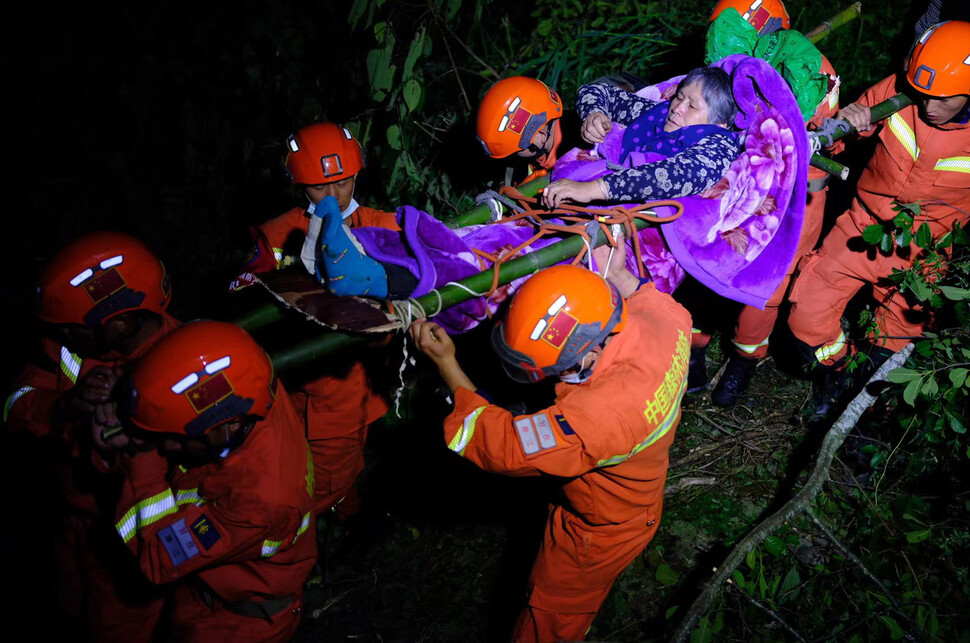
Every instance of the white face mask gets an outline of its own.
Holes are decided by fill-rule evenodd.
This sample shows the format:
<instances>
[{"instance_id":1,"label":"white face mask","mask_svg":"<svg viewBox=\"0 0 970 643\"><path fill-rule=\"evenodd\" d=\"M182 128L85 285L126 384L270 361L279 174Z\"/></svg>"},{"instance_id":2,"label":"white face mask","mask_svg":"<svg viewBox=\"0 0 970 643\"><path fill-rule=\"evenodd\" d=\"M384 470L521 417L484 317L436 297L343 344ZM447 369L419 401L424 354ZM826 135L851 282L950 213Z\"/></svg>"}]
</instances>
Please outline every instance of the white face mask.
<instances>
[{"instance_id":1,"label":"white face mask","mask_svg":"<svg viewBox=\"0 0 970 643\"><path fill-rule=\"evenodd\" d=\"M581 384L588 380L593 371L592 367L588 368L585 367L586 357L588 356L588 352L583 358L578 372L565 375L560 375L560 381L569 384Z\"/></svg>"}]
</instances>

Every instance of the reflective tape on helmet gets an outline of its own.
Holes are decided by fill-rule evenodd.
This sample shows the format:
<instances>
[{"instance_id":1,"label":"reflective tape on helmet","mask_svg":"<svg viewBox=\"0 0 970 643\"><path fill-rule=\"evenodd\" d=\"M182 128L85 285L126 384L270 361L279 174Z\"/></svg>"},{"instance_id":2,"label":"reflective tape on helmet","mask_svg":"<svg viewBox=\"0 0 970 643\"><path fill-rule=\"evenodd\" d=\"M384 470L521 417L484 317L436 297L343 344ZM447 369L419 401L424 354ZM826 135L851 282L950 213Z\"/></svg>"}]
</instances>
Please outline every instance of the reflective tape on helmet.
<instances>
[{"instance_id":1,"label":"reflective tape on helmet","mask_svg":"<svg viewBox=\"0 0 970 643\"><path fill-rule=\"evenodd\" d=\"M459 455L463 455L465 449L474 435L477 420L487 407L483 406L477 408L471 413L464 418L462 426L449 443L448 448Z\"/></svg>"},{"instance_id":2,"label":"reflective tape on helmet","mask_svg":"<svg viewBox=\"0 0 970 643\"><path fill-rule=\"evenodd\" d=\"M62 346L60 350L60 369L71 381L76 384L82 364L82 358L75 354L70 352L67 348Z\"/></svg>"},{"instance_id":3,"label":"reflective tape on helmet","mask_svg":"<svg viewBox=\"0 0 970 643\"><path fill-rule=\"evenodd\" d=\"M845 345L845 337L844 332L840 332L838 337L833 343L819 347L815 352L816 360L820 363L830 359L842 351Z\"/></svg>"},{"instance_id":4,"label":"reflective tape on helmet","mask_svg":"<svg viewBox=\"0 0 970 643\"><path fill-rule=\"evenodd\" d=\"M170 488L137 503L128 510L116 524L116 530L126 543L132 539L138 530L152 524L162 518L178 511L174 494Z\"/></svg>"},{"instance_id":5,"label":"reflective tape on helmet","mask_svg":"<svg viewBox=\"0 0 970 643\"><path fill-rule=\"evenodd\" d=\"M888 125L890 129L903 146L909 153L914 161L918 159L921 151L917 145L915 135L912 129L909 125L898 113L894 113L888 119Z\"/></svg>"},{"instance_id":6,"label":"reflective tape on helmet","mask_svg":"<svg viewBox=\"0 0 970 643\"><path fill-rule=\"evenodd\" d=\"M750 355L757 351L760 348L768 345L769 343L768 337L765 340L757 344L744 344L740 343L735 340L732 340L732 343L738 350Z\"/></svg>"},{"instance_id":7,"label":"reflective tape on helmet","mask_svg":"<svg viewBox=\"0 0 970 643\"><path fill-rule=\"evenodd\" d=\"M949 171L970 174L970 156L958 156L939 159L934 166L934 170Z\"/></svg>"},{"instance_id":8,"label":"reflective tape on helmet","mask_svg":"<svg viewBox=\"0 0 970 643\"><path fill-rule=\"evenodd\" d=\"M35 389L35 387L29 386L25 386L14 391L7 399L4 407L3 416L3 421L7 422L11 408L23 395Z\"/></svg>"},{"instance_id":9,"label":"reflective tape on helmet","mask_svg":"<svg viewBox=\"0 0 970 643\"><path fill-rule=\"evenodd\" d=\"M283 541L264 540L261 549L261 556L265 558L271 557L277 553L282 545Z\"/></svg>"}]
</instances>

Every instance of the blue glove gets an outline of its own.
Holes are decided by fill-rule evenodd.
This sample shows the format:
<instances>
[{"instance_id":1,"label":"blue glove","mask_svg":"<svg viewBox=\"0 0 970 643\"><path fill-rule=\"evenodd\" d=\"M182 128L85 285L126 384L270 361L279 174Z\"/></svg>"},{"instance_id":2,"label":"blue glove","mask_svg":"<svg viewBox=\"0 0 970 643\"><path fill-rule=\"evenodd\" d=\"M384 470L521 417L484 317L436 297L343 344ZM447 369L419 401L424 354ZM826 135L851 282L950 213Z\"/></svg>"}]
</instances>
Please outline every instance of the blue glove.
<instances>
[{"instance_id":1,"label":"blue glove","mask_svg":"<svg viewBox=\"0 0 970 643\"><path fill-rule=\"evenodd\" d=\"M360 251L350 238L348 231L343 225L343 220L337 199L332 196L326 196L316 206L312 216L323 219L319 248L320 258L316 265L317 275L321 282L325 281L330 292L338 296L355 295L367 295L384 298L388 292L386 271L381 264Z\"/></svg>"}]
</instances>

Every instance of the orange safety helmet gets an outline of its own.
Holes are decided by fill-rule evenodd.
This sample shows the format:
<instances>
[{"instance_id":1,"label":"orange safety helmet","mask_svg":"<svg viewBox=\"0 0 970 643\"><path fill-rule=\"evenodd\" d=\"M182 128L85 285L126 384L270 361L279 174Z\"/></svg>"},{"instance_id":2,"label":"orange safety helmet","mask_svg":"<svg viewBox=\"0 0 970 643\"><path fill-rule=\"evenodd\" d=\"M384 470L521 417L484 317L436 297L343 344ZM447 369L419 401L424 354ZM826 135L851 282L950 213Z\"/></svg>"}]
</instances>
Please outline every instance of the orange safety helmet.
<instances>
[{"instance_id":1,"label":"orange safety helmet","mask_svg":"<svg viewBox=\"0 0 970 643\"><path fill-rule=\"evenodd\" d=\"M78 324L96 327L120 313L141 309L160 314L167 308L171 298L171 288L164 265L141 241L127 234L116 232L97 232L78 238L62 250L46 267L42 273L38 290L38 315L42 320L54 324Z\"/></svg>"},{"instance_id":2,"label":"orange safety helmet","mask_svg":"<svg viewBox=\"0 0 970 643\"><path fill-rule=\"evenodd\" d=\"M213 321L196 321L173 330L159 340L137 363L130 376L129 418L137 426L147 431L200 437L212 428L229 420L249 416L265 418L274 401L273 386L274 380L273 367L267 354L246 331L230 323Z\"/></svg>"},{"instance_id":3,"label":"orange safety helmet","mask_svg":"<svg viewBox=\"0 0 970 643\"><path fill-rule=\"evenodd\" d=\"M510 377L519 381L532 382L560 373L578 364L585 354L600 344L608 336L623 329L627 317L623 299L615 288L596 273L579 266L559 265L540 271L526 281L513 298L506 319L494 327L491 339L493 345Z\"/></svg>"},{"instance_id":4,"label":"orange safety helmet","mask_svg":"<svg viewBox=\"0 0 970 643\"><path fill-rule=\"evenodd\" d=\"M928 29L917 42L911 54L906 80L919 92L941 98L970 94L970 22L952 20L940 23Z\"/></svg>"},{"instance_id":5,"label":"orange safety helmet","mask_svg":"<svg viewBox=\"0 0 970 643\"><path fill-rule=\"evenodd\" d=\"M714 8L708 22L713 22L723 11L729 8L733 8L762 35L780 30L786 30L790 28L790 17L782 0L720 0Z\"/></svg>"},{"instance_id":6,"label":"orange safety helmet","mask_svg":"<svg viewBox=\"0 0 970 643\"><path fill-rule=\"evenodd\" d=\"M536 133L547 123L561 117L563 112L562 102L557 92L538 80L522 76L515 76L498 81L487 91L480 104L477 116L477 134L486 154L494 158L503 158L523 150L539 150L532 144Z\"/></svg>"},{"instance_id":7,"label":"orange safety helmet","mask_svg":"<svg viewBox=\"0 0 970 643\"><path fill-rule=\"evenodd\" d=\"M354 176L364 168L365 164L361 146L349 130L342 126L332 123L315 123L302 128L287 138L287 155L284 163L287 173L294 184L317 185L334 182Z\"/></svg>"}]
</instances>

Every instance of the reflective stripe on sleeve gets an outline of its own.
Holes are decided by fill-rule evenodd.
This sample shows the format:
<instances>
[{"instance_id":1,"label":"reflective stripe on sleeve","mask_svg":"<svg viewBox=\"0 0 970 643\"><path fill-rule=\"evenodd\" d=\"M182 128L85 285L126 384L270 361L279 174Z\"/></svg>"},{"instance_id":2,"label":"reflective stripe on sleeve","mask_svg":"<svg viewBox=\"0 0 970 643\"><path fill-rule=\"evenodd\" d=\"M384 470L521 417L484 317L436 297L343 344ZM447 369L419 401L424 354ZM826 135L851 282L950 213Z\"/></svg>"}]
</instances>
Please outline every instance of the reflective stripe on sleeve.
<instances>
[{"instance_id":1,"label":"reflective stripe on sleeve","mask_svg":"<svg viewBox=\"0 0 970 643\"><path fill-rule=\"evenodd\" d=\"M72 383L76 384L81 367L82 359L77 355L70 352L67 348L62 346L60 350L60 367L62 372L70 379Z\"/></svg>"},{"instance_id":2,"label":"reflective stripe on sleeve","mask_svg":"<svg viewBox=\"0 0 970 643\"><path fill-rule=\"evenodd\" d=\"M845 345L845 337L844 332L840 332L838 338L831 344L822 346L815 351L815 356L818 362L822 362L829 359L840 352Z\"/></svg>"},{"instance_id":3,"label":"reflective stripe on sleeve","mask_svg":"<svg viewBox=\"0 0 970 643\"><path fill-rule=\"evenodd\" d=\"M35 387L29 386L25 386L14 391L7 399L4 407L3 416L3 421L7 422L11 408L16 402L20 398L27 393L35 389Z\"/></svg>"},{"instance_id":4,"label":"reflective stripe on sleeve","mask_svg":"<svg viewBox=\"0 0 970 643\"><path fill-rule=\"evenodd\" d=\"M952 157L939 159L934 166L934 170L946 171L950 171L970 174L970 156L959 156L957 157Z\"/></svg>"},{"instance_id":5,"label":"reflective stripe on sleeve","mask_svg":"<svg viewBox=\"0 0 970 643\"><path fill-rule=\"evenodd\" d=\"M735 340L732 340L732 344L739 350L747 354L753 354L757 350L762 347L766 346L770 343L767 338L759 344L744 344L740 343Z\"/></svg>"},{"instance_id":6,"label":"reflective stripe on sleeve","mask_svg":"<svg viewBox=\"0 0 970 643\"><path fill-rule=\"evenodd\" d=\"M303 517L301 524L294 538L293 539L292 544L295 544L301 535L305 533L308 530L311 518L311 512L307 512Z\"/></svg>"},{"instance_id":7,"label":"reflective stripe on sleeve","mask_svg":"<svg viewBox=\"0 0 970 643\"><path fill-rule=\"evenodd\" d=\"M909 125L898 113L894 113L888 119L888 126L900 142L909 153L914 161L918 159L921 151L917 145L915 135L912 129Z\"/></svg>"},{"instance_id":8,"label":"reflective stripe on sleeve","mask_svg":"<svg viewBox=\"0 0 970 643\"><path fill-rule=\"evenodd\" d=\"M194 488L192 489L177 490L176 495L176 504L180 506L187 504L193 504L197 506L201 506L205 504L205 499L198 494L198 488Z\"/></svg>"},{"instance_id":9,"label":"reflective stripe on sleeve","mask_svg":"<svg viewBox=\"0 0 970 643\"><path fill-rule=\"evenodd\" d=\"M278 269L282 268L282 264L284 257L284 253L282 248L272 247L274 258L276 262L276 268Z\"/></svg>"},{"instance_id":10,"label":"reflective stripe on sleeve","mask_svg":"<svg viewBox=\"0 0 970 643\"><path fill-rule=\"evenodd\" d=\"M477 420L487 407L482 406L477 408L471 413L464 418L462 426L449 443L448 448L462 456L465 449L474 435Z\"/></svg>"},{"instance_id":11,"label":"reflective stripe on sleeve","mask_svg":"<svg viewBox=\"0 0 970 643\"><path fill-rule=\"evenodd\" d=\"M271 557L277 553L282 545L283 541L278 541L264 540L262 545L261 554L262 557L267 558Z\"/></svg>"},{"instance_id":12,"label":"reflective stripe on sleeve","mask_svg":"<svg viewBox=\"0 0 970 643\"><path fill-rule=\"evenodd\" d=\"M139 502L129 509L116 524L116 529L125 543L129 542L134 536L138 530L152 524L163 517L178 511L175 498L170 488Z\"/></svg>"}]
</instances>

